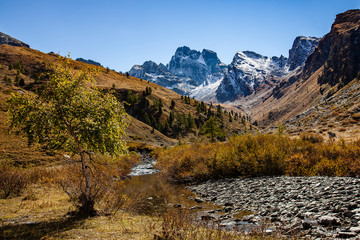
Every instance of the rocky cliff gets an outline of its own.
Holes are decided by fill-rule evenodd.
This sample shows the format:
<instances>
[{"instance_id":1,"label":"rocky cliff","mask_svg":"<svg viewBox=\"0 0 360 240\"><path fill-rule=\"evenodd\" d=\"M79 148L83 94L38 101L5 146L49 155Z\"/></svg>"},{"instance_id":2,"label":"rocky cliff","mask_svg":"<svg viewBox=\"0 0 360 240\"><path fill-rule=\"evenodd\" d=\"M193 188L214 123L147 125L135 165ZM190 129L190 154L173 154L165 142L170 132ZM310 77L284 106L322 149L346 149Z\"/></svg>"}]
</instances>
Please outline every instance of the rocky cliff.
<instances>
[{"instance_id":1,"label":"rocky cliff","mask_svg":"<svg viewBox=\"0 0 360 240\"><path fill-rule=\"evenodd\" d=\"M282 56L269 58L251 51L245 51L243 52L239 51L234 57L233 61L228 67L224 74L224 77L216 92L217 99L222 102L235 100L240 97L249 95L255 91L260 84L264 82L266 78L273 77L278 77L282 76L288 72L288 69L286 65L288 59Z\"/></svg>"},{"instance_id":2,"label":"rocky cliff","mask_svg":"<svg viewBox=\"0 0 360 240\"><path fill-rule=\"evenodd\" d=\"M226 68L226 65L220 61L215 52L210 50L205 49L201 52L193 50L185 46L177 49L174 55L166 66L163 64L157 64L152 61L147 61L142 65L137 65L133 66L129 73L132 76L144 79L158 84L173 90L181 94L186 95L190 93L194 88L206 82L209 76L214 74L218 74L222 69Z\"/></svg>"},{"instance_id":3,"label":"rocky cliff","mask_svg":"<svg viewBox=\"0 0 360 240\"><path fill-rule=\"evenodd\" d=\"M289 51L289 56L287 64L289 68L290 72L299 66L300 66L304 64L308 56L313 53L320 40L320 38L299 36L294 41L292 47Z\"/></svg>"},{"instance_id":4,"label":"rocky cliff","mask_svg":"<svg viewBox=\"0 0 360 240\"><path fill-rule=\"evenodd\" d=\"M185 47L180 47L176 50L175 54L167 66L170 72L177 76L181 78L191 78L194 82L195 85L199 85L203 83L206 79L209 74L217 73L227 66L221 62L218 58L216 53L210 50L205 49L201 52L195 50L191 50L189 47L183 46Z\"/></svg>"},{"instance_id":5,"label":"rocky cliff","mask_svg":"<svg viewBox=\"0 0 360 240\"><path fill-rule=\"evenodd\" d=\"M320 84L324 84L328 83L333 86L339 83L341 86L345 85L356 77L359 77L360 67L360 10L350 10L337 15L329 33L325 35L319 43L317 50L306 60L302 76L303 80L308 78L321 67L323 66L324 68L322 76L318 80Z\"/></svg>"},{"instance_id":6,"label":"rocky cliff","mask_svg":"<svg viewBox=\"0 0 360 240\"><path fill-rule=\"evenodd\" d=\"M341 134L352 127L351 123L358 123L351 118L352 114L359 112L358 89L358 80L360 77L360 10L350 10L337 15L329 33L322 38L312 54L310 54L302 68L292 71L292 75L288 75L272 89L272 93L255 106L253 105L251 111L254 118L264 122L260 124L267 125L279 121L283 121L291 119L292 128L297 129L302 124L307 127L300 130L315 129L322 119L333 122L332 127L336 128L337 134ZM323 129L318 131L322 133Z\"/></svg>"},{"instance_id":7,"label":"rocky cliff","mask_svg":"<svg viewBox=\"0 0 360 240\"><path fill-rule=\"evenodd\" d=\"M129 72L130 75L139 78L147 80L172 90L180 94L184 95L191 91L194 87L196 83L190 78L185 77L181 78L175 75L168 70L165 65L161 64L157 64L152 61L147 61L142 65L134 65Z\"/></svg>"}]
</instances>

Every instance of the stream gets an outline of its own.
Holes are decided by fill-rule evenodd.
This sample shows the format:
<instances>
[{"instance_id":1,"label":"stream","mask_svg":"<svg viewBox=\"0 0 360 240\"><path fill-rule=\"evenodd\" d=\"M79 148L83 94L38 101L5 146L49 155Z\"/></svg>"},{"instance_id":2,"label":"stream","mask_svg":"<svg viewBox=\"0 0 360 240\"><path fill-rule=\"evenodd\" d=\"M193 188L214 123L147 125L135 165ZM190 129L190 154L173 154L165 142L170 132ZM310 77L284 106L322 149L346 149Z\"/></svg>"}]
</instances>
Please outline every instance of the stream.
<instances>
[{"instance_id":1,"label":"stream","mask_svg":"<svg viewBox=\"0 0 360 240\"><path fill-rule=\"evenodd\" d=\"M206 212L219 210L217 209L221 208L213 203L200 200L191 190L187 189L186 185L180 184L172 184L166 181L161 175L158 170L153 167L157 160L150 157L150 155L146 153L141 153L142 157L141 163L131 169L130 178L125 181L125 194L129 196L139 206L136 212L150 214L162 211L169 207L190 209L198 214L200 219ZM218 216L221 216L219 212Z\"/></svg>"}]
</instances>

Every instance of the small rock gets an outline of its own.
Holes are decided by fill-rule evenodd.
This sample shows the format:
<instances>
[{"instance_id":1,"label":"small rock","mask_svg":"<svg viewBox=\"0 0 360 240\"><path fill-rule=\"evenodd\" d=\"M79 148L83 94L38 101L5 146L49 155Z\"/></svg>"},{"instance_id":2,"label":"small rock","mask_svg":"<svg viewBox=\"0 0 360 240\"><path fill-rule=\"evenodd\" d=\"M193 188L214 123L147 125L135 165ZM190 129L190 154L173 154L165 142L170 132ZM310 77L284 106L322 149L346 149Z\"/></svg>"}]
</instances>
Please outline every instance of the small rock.
<instances>
[{"instance_id":1,"label":"small rock","mask_svg":"<svg viewBox=\"0 0 360 240\"><path fill-rule=\"evenodd\" d=\"M222 210L225 212L229 212L233 210L233 208L229 206L226 207Z\"/></svg>"},{"instance_id":2,"label":"small rock","mask_svg":"<svg viewBox=\"0 0 360 240\"><path fill-rule=\"evenodd\" d=\"M189 210L193 210L202 209L202 207L200 206L193 206L189 208Z\"/></svg>"},{"instance_id":3,"label":"small rock","mask_svg":"<svg viewBox=\"0 0 360 240\"><path fill-rule=\"evenodd\" d=\"M340 219L336 217L328 215L324 216L323 216L319 218L319 223L324 226L332 226L339 225L340 223Z\"/></svg>"},{"instance_id":4,"label":"small rock","mask_svg":"<svg viewBox=\"0 0 360 240\"><path fill-rule=\"evenodd\" d=\"M352 217L354 213L350 211L345 211L343 214L344 217L351 218Z\"/></svg>"},{"instance_id":5,"label":"small rock","mask_svg":"<svg viewBox=\"0 0 360 240\"><path fill-rule=\"evenodd\" d=\"M215 217L208 215L204 215L202 216L201 217L202 222L203 221L208 221L216 219L215 218Z\"/></svg>"},{"instance_id":6,"label":"small rock","mask_svg":"<svg viewBox=\"0 0 360 240\"><path fill-rule=\"evenodd\" d=\"M198 203L202 203L203 201L203 200L199 198L195 198L194 201Z\"/></svg>"},{"instance_id":7,"label":"small rock","mask_svg":"<svg viewBox=\"0 0 360 240\"><path fill-rule=\"evenodd\" d=\"M357 236L358 235L354 232L339 232L337 236L339 238L344 238L344 239L348 238L352 238Z\"/></svg>"},{"instance_id":8,"label":"small rock","mask_svg":"<svg viewBox=\"0 0 360 240\"><path fill-rule=\"evenodd\" d=\"M356 226L358 227L352 227L349 229L351 232L360 233L360 226Z\"/></svg>"},{"instance_id":9,"label":"small rock","mask_svg":"<svg viewBox=\"0 0 360 240\"><path fill-rule=\"evenodd\" d=\"M227 202L223 205L226 206L233 206L235 204L232 202Z\"/></svg>"}]
</instances>

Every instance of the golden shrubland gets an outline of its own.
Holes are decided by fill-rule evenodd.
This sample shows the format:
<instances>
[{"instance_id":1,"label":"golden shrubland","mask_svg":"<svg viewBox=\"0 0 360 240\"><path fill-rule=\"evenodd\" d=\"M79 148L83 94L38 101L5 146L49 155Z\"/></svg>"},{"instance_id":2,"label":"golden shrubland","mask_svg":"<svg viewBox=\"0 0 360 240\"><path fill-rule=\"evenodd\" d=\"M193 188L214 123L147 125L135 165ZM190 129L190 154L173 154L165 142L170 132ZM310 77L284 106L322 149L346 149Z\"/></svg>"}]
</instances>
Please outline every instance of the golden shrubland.
<instances>
[{"instance_id":1,"label":"golden shrubland","mask_svg":"<svg viewBox=\"0 0 360 240\"><path fill-rule=\"evenodd\" d=\"M231 177L240 177L272 176L277 175L304 176L322 175L331 176L356 176L360 174L360 161L358 157L360 152L360 141L345 142L341 140L334 142L335 141L324 142L321 136L314 134L304 134L297 138L291 138L287 136L278 134L264 134L252 135L251 134L232 137L227 143L218 143L206 144L198 143L191 145L183 145L167 149L159 149L154 153L158 161L157 165L170 180L177 181L200 181L212 178Z\"/></svg>"}]
</instances>

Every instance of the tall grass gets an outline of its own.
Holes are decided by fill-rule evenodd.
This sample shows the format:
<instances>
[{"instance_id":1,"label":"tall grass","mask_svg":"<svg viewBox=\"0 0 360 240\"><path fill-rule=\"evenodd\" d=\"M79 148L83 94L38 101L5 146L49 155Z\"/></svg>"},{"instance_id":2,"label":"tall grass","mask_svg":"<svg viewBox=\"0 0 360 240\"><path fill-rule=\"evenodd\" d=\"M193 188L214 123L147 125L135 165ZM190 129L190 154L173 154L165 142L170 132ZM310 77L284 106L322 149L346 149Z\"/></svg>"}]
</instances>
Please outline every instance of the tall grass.
<instances>
[{"instance_id":1,"label":"tall grass","mask_svg":"<svg viewBox=\"0 0 360 240\"><path fill-rule=\"evenodd\" d=\"M189 181L200 181L212 178L246 176L272 176L277 175L306 176L318 175L337 176L353 176L360 175L360 141L356 141L347 143L343 141L333 142L324 142L320 136L313 134L303 134L299 138L293 139L287 136L276 134L259 134L257 135L245 135L233 137L228 142L223 143L183 145L169 149L158 149L154 154L158 161L157 165L169 179L180 182Z\"/></svg>"}]
</instances>

